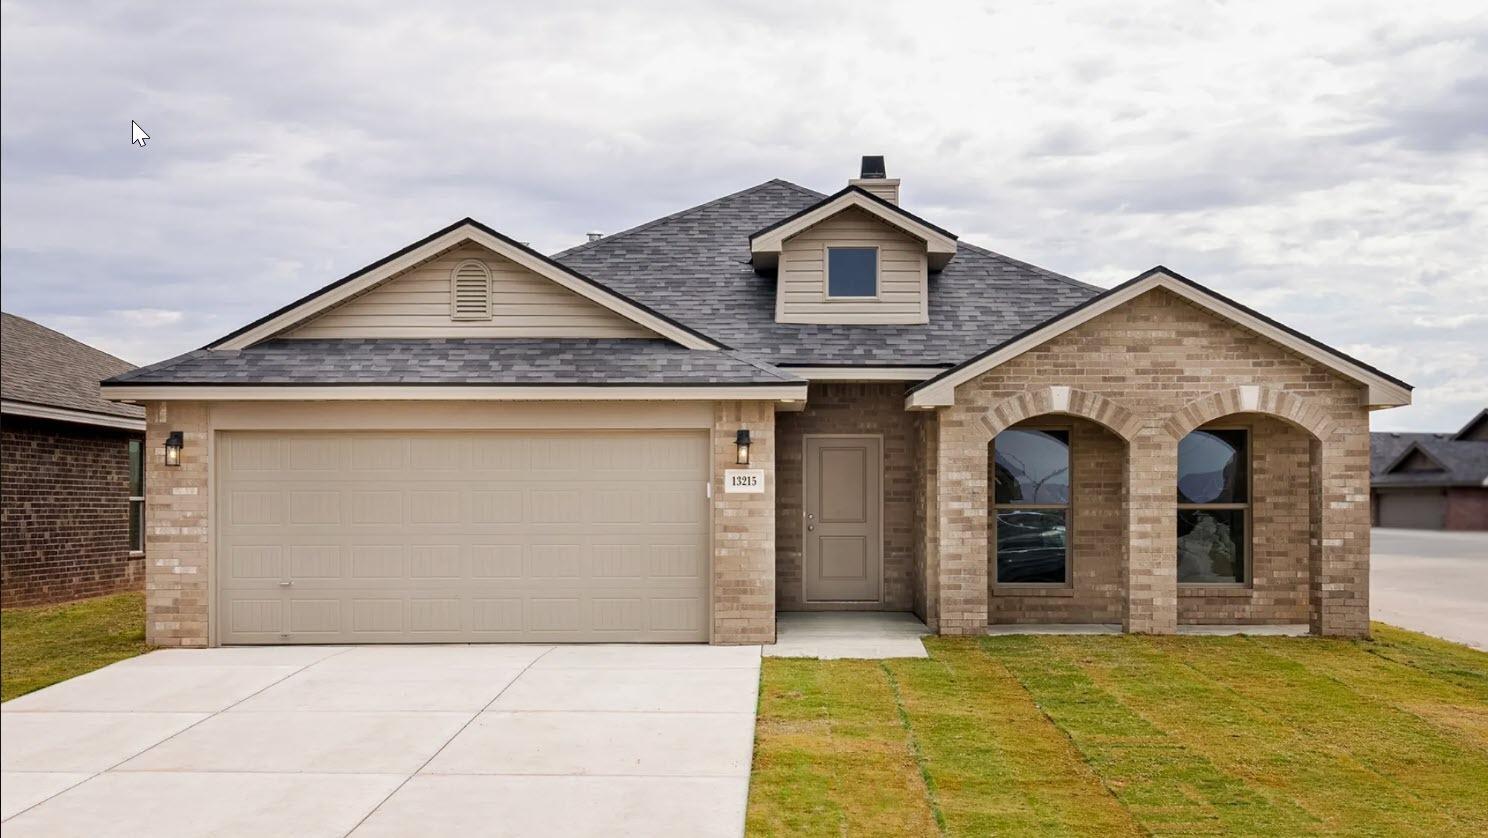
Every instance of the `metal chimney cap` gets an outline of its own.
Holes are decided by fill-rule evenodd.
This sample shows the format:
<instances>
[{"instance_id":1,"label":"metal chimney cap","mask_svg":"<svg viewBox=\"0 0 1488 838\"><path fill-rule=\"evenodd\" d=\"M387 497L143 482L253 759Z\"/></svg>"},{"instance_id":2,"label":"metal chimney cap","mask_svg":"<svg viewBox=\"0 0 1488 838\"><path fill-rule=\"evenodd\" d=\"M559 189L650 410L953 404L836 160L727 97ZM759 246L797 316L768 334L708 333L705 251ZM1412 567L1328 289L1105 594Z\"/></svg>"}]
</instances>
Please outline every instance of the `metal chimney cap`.
<instances>
[{"instance_id":1,"label":"metal chimney cap","mask_svg":"<svg viewBox=\"0 0 1488 838\"><path fill-rule=\"evenodd\" d=\"M601 232L595 231L586 232L587 240L590 242L594 242L599 240L605 235Z\"/></svg>"},{"instance_id":2,"label":"metal chimney cap","mask_svg":"<svg viewBox=\"0 0 1488 838\"><path fill-rule=\"evenodd\" d=\"M861 171L860 178L865 179L881 179L886 178L885 159L883 155L866 155L861 158Z\"/></svg>"}]
</instances>

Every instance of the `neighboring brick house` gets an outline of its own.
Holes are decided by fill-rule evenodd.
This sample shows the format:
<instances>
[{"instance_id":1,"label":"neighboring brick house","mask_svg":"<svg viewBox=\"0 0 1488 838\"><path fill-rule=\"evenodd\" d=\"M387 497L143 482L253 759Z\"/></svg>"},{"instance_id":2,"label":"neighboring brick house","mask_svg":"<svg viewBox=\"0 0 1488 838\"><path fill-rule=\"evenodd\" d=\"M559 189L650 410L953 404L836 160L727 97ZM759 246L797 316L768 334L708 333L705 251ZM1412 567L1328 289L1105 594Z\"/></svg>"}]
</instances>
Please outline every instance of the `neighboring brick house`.
<instances>
[{"instance_id":1,"label":"neighboring brick house","mask_svg":"<svg viewBox=\"0 0 1488 838\"><path fill-rule=\"evenodd\" d=\"M8 312L0 325L0 487L0 606L9 607L57 602L143 588L143 463L144 413L140 407L103 400L98 381L134 369L133 365Z\"/></svg>"},{"instance_id":2,"label":"neighboring brick house","mask_svg":"<svg viewBox=\"0 0 1488 838\"><path fill-rule=\"evenodd\" d=\"M772 642L777 610L912 610L940 634L977 634L999 623L1116 623L1133 632L1172 633L1182 624L1309 624L1315 633L1358 637L1368 632L1369 411L1409 403L1410 386L1161 267L1106 291L975 246L899 206L899 181L885 177L881 158L865 158L863 175L829 196L778 179L547 257L466 218L195 351L106 381L108 397L145 404L148 418L149 639L160 644L489 641Z\"/></svg>"},{"instance_id":3,"label":"neighboring brick house","mask_svg":"<svg viewBox=\"0 0 1488 838\"><path fill-rule=\"evenodd\" d=\"M1484 409L1454 433L1371 433L1371 504L1373 524L1382 527L1481 531L1488 530L1488 409Z\"/></svg>"}]
</instances>

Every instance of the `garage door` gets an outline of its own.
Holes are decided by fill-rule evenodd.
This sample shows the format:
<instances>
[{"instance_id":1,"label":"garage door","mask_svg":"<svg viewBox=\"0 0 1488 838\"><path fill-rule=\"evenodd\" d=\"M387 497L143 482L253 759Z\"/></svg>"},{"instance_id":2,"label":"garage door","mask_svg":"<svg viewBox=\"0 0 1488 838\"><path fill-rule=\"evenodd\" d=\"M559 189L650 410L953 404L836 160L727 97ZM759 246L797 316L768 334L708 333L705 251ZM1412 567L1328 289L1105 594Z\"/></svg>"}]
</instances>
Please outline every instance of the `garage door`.
<instances>
[{"instance_id":1,"label":"garage door","mask_svg":"<svg viewBox=\"0 0 1488 838\"><path fill-rule=\"evenodd\" d=\"M1379 492L1379 527L1443 529L1445 516L1445 493L1440 490L1422 490L1424 491Z\"/></svg>"},{"instance_id":2,"label":"garage door","mask_svg":"<svg viewBox=\"0 0 1488 838\"><path fill-rule=\"evenodd\" d=\"M485 432L396 434L221 432L217 439L217 627L221 643L576 642L706 641L708 620L708 440L705 432Z\"/></svg>"}]
</instances>

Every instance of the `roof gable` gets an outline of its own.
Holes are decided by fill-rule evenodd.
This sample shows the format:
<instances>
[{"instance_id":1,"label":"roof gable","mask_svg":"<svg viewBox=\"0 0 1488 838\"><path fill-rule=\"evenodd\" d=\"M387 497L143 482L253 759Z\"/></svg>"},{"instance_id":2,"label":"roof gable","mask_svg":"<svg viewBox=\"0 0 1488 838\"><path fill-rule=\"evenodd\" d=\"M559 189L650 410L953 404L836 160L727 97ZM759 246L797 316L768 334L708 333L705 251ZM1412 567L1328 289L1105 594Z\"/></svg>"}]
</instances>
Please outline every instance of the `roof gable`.
<instances>
[{"instance_id":1,"label":"roof gable","mask_svg":"<svg viewBox=\"0 0 1488 838\"><path fill-rule=\"evenodd\" d=\"M1470 420L1457 432L1452 436L1452 440L1463 441L1488 441L1488 407L1479 412L1477 416Z\"/></svg>"},{"instance_id":2,"label":"roof gable","mask_svg":"<svg viewBox=\"0 0 1488 838\"><path fill-rule=\"evenodd\" d=\"M482 247L539 276L659 335L691 349L710 350L723 348L719 342L579 273L472 219L466 218L310 294L208 345L208 349L243 349L286 332L337 305L366 292L437 255L468 242Z\"/></svg>"},{"instance_id":3,"label":"roof gable","mask_svg":"<svg viewBox=\"0 0 1488 838\"><path fill-rule=\"evenodd\" d=\"M906 400L908 408L925 408L955 404L955 387L1151 290L1162 288L1213 314L1232 322L1367 387L1369 407L1396 406L1410 403L1411 386L1161 266L1157 266L1132 279L1059 314L912 388Z\"/></svg>"},{"instance_id":4,"label":"roof gable","mask_svg":"<svg viewBox=\"0 0 1488 838\"><path fill-rule=\"evenodd\" d=\"M956 235L912 214L858 186L851 185L817 203L758 230L749 237L753 263L758 268L774 268L786 240L851 208L857 208L925 243L930 268L938 270L946 265L957 252Z\"/></svg>"},{"instance_id":5,"label":"roof gable","mask_svg":"<svg viewBox=\"0 0 1488 838\"><path fill-rule=\"evenodd\" d=\"M1446 466L1423 447L1420 443L1416 442L1407 447L1393 462L1384 469L1384 473L1411 472L1442 472L1447 470Z\"/></svg>"}]
</instances>

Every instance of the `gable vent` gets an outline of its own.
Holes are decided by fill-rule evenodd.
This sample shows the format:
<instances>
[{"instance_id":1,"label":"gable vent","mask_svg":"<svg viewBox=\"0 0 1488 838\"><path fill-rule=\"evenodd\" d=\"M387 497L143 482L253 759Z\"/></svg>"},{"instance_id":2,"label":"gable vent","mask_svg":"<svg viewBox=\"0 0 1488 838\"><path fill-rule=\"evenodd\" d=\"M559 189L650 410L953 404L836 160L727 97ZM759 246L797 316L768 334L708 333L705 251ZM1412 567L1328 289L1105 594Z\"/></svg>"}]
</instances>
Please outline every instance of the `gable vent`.
<instances>
[{"instance_id":1,"label":"gable vent","mask_svg":"<svg viewBox=\"0 0 1488 838\"><path fill-rule=\"evenodd\" d=\"M489 269L483 262L476 260L466 260L457 265L452 272L451 285L451 319L456 320L490 320L492 316L491 291L491 277Z\"/></svg>"}]
</instances>

